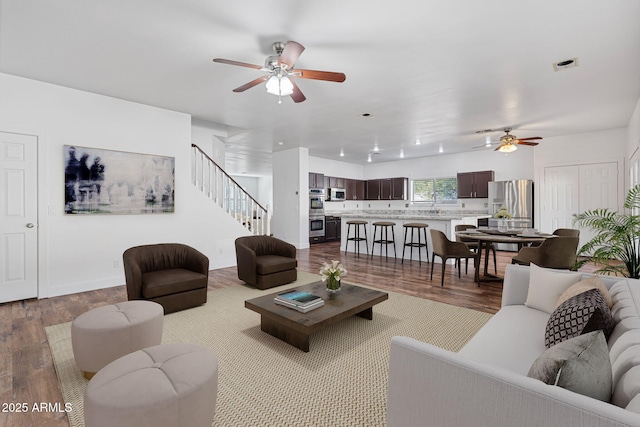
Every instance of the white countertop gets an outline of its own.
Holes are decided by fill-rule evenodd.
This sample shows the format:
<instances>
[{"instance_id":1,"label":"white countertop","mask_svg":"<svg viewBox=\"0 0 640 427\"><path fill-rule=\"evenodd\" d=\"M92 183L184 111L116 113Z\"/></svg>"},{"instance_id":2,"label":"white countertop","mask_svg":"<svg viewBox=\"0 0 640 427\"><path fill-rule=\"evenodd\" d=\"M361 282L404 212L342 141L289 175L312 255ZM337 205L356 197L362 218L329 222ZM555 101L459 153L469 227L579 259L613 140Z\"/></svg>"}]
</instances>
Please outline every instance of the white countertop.
<instances>
[{"instance_id":1,"label":"white countertop","mask_svg":"<svg viewBox=\"0 0 640 427\"><path fill-rule=\"evenodd\" d=\"M332 216L338 216L342 218L382 219L411 220L431 220L444 221L461 220L465 218L474 218L491 217L488 213L459 212L443 211L437 212L422 210L412 210L398 211L391 210L389 211L347 211L325 212L325 215Z\"/></svg>"}]
</instances>

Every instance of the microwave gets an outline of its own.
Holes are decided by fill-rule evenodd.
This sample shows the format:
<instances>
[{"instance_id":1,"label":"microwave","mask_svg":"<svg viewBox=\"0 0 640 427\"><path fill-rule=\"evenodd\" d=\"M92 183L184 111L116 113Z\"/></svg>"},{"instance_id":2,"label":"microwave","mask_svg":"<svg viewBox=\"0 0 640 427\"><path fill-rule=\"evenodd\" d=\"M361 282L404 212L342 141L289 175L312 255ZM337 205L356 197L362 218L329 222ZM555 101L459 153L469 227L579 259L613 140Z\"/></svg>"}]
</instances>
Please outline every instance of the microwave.
<instances>
[{"instance_id":1,"label":"microwave","mask_svg":"<svg viewBox=\"0 0 640 427\"><path fill-rule=\"evenodd\" d=\"M329 191L329 200L334 201L345 201L346 199L346 191L345 189L335 188L330 188Z\"/></svg>"}]
</instances>

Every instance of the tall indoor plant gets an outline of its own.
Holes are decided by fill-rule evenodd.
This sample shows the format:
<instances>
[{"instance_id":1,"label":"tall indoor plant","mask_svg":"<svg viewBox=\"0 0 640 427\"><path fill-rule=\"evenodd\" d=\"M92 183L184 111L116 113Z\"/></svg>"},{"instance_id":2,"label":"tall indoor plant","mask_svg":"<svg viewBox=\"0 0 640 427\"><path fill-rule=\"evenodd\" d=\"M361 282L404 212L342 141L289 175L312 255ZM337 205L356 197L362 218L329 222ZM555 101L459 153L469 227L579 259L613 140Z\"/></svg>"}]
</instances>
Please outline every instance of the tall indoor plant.
<instances>
[{"instance_id":1,"label":"tall indoor plant","mask_svg":"<svg viewBox=\"0 0 640 427\"><path fill-rule=\"evenodd\" d=\"M603 209L596 209L585 212L576 216L573 223L595 231L596 236L580 248L578 255L590 256L596 266L602 266L596 273L616 274L632 278L640 278L640 216L634 214L640 207L640 185L636 185L629 190L624 203L625 213ZM588 260L583 260L578 263L578 268Z\"/></svg>"}]
</instances>

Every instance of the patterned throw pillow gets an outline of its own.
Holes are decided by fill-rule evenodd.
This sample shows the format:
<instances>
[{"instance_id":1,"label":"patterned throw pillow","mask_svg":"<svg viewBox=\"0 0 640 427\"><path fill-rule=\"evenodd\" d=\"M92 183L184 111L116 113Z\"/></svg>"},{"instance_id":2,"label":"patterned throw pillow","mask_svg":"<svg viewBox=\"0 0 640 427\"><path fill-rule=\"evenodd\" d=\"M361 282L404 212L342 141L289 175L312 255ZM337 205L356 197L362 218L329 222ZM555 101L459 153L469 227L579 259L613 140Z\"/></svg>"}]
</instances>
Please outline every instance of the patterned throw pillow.
<instances>
[{"instance_id":1,"label":"patterned throw pillow","mask_svg":"<svg viewBox=\"0 0 640 427\"><path fill-rule=\"evenodd\" d=\"M545 334L545 344L548 349L558 343L589 332L602 329L607 340L615 326L613 318L603 296L599 290L595 289L591 289L568 299L559 306L551 315L547 323Z\"/></svg>"}]
</instances>

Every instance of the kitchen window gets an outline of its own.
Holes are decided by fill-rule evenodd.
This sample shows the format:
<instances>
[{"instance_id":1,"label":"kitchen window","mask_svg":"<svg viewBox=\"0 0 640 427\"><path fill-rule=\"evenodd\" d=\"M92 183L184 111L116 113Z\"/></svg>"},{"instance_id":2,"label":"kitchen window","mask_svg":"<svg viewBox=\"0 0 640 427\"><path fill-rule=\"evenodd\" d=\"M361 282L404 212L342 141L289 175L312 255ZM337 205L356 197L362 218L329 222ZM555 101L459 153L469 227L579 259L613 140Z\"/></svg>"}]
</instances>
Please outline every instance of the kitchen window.
<instances>
[{"instance_id":1,"label":"kitchen window","mask_svg":"<svg viewBox=\"0 0 640 427\"><path fill-rule=\"evenodd\" d=\"M413 180L411 187L411 198L413 202L436 204L457 204L457 177L451 177L449 178L438 178Z\"/></svg>"}]
</instances>

